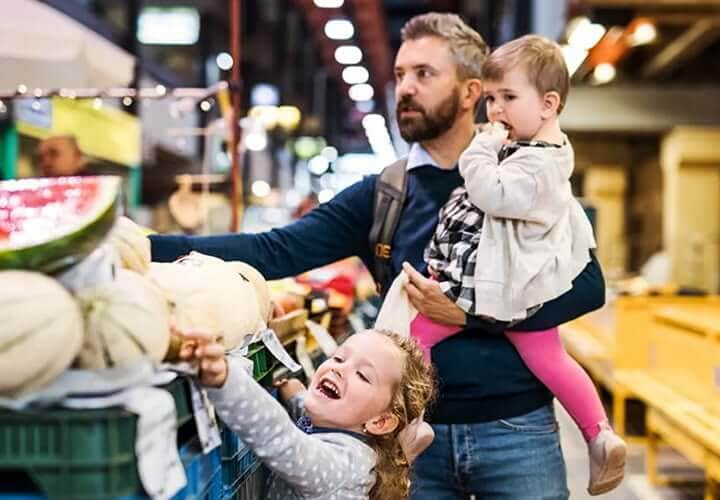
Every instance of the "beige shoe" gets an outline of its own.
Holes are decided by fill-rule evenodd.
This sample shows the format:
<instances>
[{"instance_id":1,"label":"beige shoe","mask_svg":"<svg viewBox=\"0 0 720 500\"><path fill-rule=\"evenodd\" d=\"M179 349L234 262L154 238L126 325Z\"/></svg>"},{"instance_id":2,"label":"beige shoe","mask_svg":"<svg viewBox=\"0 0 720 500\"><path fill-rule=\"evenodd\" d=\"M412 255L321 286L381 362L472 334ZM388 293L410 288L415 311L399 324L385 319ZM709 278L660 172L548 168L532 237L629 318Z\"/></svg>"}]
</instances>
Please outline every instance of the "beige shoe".
<instances>
[{"instance_id":1,"label":"beige shoe","mask_svg":"<svg viewBox=\"0 0 720 500\"><path fill-rule=\"evenodd\" d=\"M624 478L627 449L625 442L613 431L607 423L602 423L600 432L592 442L588 445L590 461L590 476L588 488L589 495L599 495L610 491L618 486Z\"/></svg>"}]
</instances>

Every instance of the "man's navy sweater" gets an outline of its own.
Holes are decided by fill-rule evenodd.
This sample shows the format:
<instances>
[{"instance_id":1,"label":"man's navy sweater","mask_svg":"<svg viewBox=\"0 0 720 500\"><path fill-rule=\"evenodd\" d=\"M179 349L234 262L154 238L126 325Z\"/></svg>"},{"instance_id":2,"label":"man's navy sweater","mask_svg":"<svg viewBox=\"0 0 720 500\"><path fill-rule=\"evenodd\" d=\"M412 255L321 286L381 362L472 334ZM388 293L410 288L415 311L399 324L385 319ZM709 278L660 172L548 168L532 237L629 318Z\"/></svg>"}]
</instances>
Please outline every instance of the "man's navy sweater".
<instances>
[{"instance_id":1,"label":"man's navy sweater","mask_svg":"<svg viewBox=\"0 0 720 500\"><path fill-rule=\"evenodd\" d=\"M255 267L269 279L288 277L357 254L369 268L372 260L368 237L373 219L373 204L376 176L369 176L340 193L334 198L288 226L257 234L234 234L200 237L151 235L153 261L171 261L194 250L228 260L244 261ZM504 335L499 334L497 326L472 317L467 329L433 347L432 356L440 384L438 399L430 415L434 423L468 423L488 421L522 415L549 403L553 396L529 371ZM457 169L443 170L433 166L420 166L409 171L406 200L393 242L392 267L395 274L399 273L403 261L409 262L417 269L426 271L423 254L438 221L438 213L452 191L464 183ZM573 289L557 299L544 305L539 312L513 329L518 330L543 330L561 324L601 306L604 301L604 280L595 257L573 283ZM389 288L390 282L382 284L384 289Z\"/></svg>"}]
</instances>

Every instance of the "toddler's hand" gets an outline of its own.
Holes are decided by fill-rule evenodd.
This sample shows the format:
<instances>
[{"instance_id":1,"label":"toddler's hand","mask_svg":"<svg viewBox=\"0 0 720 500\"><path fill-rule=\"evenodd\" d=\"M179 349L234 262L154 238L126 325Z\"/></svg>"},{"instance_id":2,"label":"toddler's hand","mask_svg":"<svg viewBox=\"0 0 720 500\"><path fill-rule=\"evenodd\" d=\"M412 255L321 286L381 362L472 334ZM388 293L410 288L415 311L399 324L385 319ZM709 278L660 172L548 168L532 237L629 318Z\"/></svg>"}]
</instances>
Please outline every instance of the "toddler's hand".
<instances>
[{"instance_id":1,"label":"toddler's hand","mask_svg":"<svg viewBox=\"0 0 720 500\"><path fill-rule=\"evenodd\" d=\"M199 380L202 385L210 387L220 387L225 383L228 373L228 367L225 355L225 347L209 332L199 331L182 332L183 343L181 347L179 356L181 360L188 361L197 361L199 370Z\"/></svg>"},{"instance_id":2,"label":"toddler's hand","mask_svg":"<svg viewBox=\"0 0 720 500\"><path fill-rule=\"evenodd\" d=\"M480 133L476 135L474 142L485 145L490 145L497 153L502 147L502 146L508 142L508 132L502 123L499 122L485 123L481 128Z\"/></svg>"}]
</instances>

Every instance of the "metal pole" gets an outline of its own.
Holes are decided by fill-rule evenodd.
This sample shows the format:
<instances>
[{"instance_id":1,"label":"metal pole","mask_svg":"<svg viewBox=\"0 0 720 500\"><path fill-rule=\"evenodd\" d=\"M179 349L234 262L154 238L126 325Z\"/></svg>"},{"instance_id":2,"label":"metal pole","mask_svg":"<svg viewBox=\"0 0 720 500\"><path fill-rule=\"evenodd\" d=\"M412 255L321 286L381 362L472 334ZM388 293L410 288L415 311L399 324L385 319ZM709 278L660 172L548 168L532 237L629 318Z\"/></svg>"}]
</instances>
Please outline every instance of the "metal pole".
<instances>
[{"instance_id":1,"label":"metal pole","mask_svg":"<svg viewBox=\"0 0 720 500\"><path fill-rule=\"evenodd\" d=\"M242 191L241 158L238 150L241 134L239 123L241 112L240 102L242 97L240 72L241 64L241 0L230 0L230 47L233 64L231 71L230 86L232 101L232 107L230 123L231 184L231 232L237 232L239 225L239 217L243 209Z\"/></svg>"}]
</instances>

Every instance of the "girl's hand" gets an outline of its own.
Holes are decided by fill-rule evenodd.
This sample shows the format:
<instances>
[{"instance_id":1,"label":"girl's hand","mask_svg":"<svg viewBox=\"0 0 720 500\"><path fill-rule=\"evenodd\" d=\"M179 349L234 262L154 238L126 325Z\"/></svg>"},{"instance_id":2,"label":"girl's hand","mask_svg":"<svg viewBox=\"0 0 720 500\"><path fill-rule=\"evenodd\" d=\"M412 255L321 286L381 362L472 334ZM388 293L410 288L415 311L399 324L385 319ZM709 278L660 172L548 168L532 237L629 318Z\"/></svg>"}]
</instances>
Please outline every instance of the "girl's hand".
<instances>
[{"instance_id":1,"label":"girl's hand","mask_svg":"<svg viewBox=\"0 0 720 500\"><path fill-rule=\"evenodd\" d=\"M208 332L200 331L193 331L189 332L182 332L183 344L180 350L180 359L187 361L197 361L199 370L199 379L201 384L205 386L218 388L225 384L228 373L228 367L225 355L225 348L215 337Z\"/></svg>"},{"instance_id":2,"label":"girl's hand","mask_svg":"<svg viewBox=\"0 0 720 500\"><path fill-rule=\"evenodd\" d=\"M286 402L287 401L297 394L307 389L305 387L299 380L290 378L291 379L284 379L273 384L278 390L278 394L282 402Z\"/></svg>"}]
</instances>

